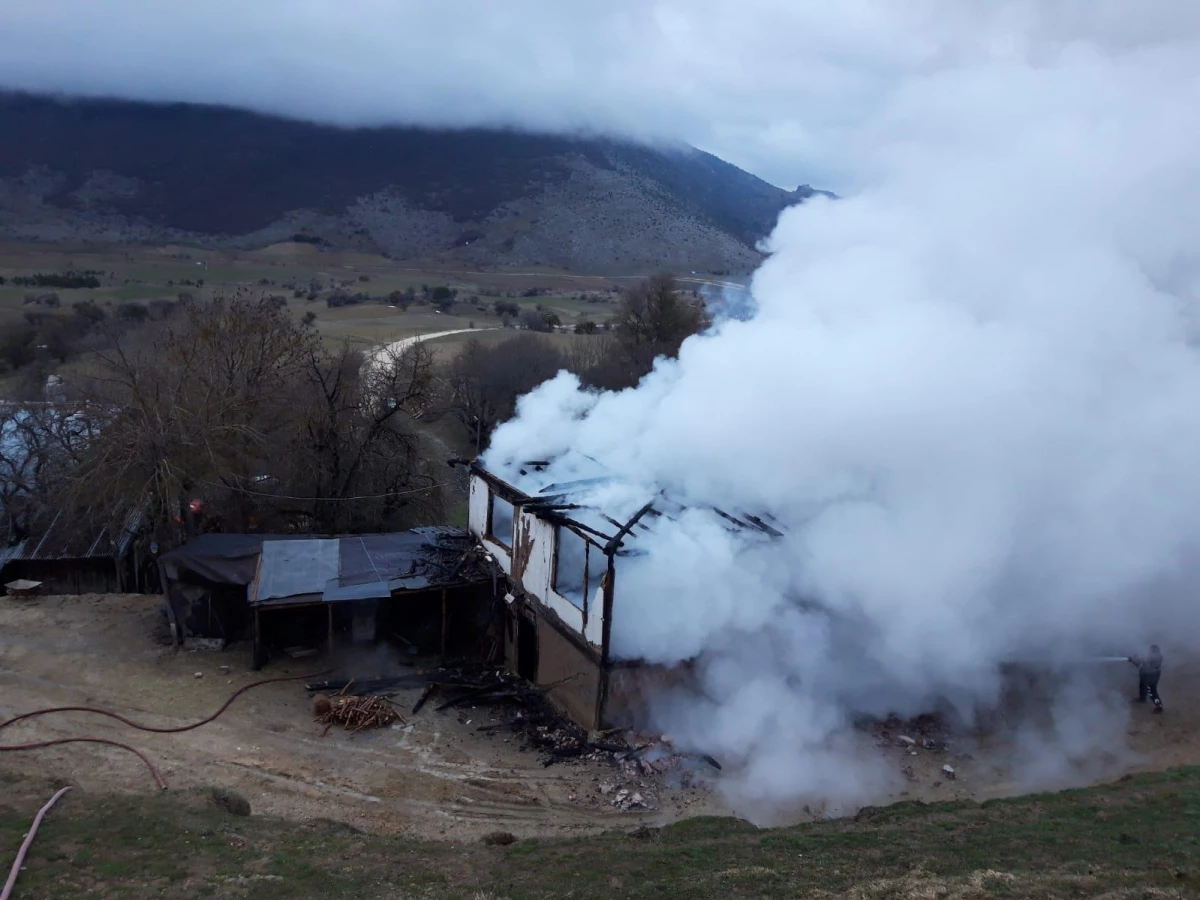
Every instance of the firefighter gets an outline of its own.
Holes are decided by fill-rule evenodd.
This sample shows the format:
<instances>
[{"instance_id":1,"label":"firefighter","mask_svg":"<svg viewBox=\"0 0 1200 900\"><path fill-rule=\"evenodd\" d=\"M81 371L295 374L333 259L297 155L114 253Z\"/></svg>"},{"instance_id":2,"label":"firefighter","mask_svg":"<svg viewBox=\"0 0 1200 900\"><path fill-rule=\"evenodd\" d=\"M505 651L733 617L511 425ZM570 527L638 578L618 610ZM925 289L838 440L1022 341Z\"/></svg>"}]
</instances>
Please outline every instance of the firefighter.
<instances>
[{"instance_id":1,"label":"firefighter","mask_svg":"<svg viewBox=\"0 0 1200 900\"><path fill-rule=\"evenodd\" d=\"M1155 713L1162 713L1163 707L1157 688L1161 673L1163 661L1163 655L1160 648L1157 644L1152 644L1147 655L1143 658L1130 656L1129 661L1139 669L1139 694L1136 701L1144 703L1148 697L1153 701Z\"/></svg>"}]
</instances>

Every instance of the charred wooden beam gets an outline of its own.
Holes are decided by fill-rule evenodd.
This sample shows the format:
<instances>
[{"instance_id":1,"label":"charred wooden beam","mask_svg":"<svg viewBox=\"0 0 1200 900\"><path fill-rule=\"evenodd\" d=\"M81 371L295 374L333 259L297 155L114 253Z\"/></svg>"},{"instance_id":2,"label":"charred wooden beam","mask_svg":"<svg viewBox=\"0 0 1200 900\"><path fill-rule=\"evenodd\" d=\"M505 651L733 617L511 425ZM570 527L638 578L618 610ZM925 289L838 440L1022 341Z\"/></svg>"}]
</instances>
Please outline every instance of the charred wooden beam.
<instances>
[{"instance_id":1,"label":"charred wooden beam","mask_svg":"<svg viewBox=\"0 0 1200 900\"><path fill-rule=\"evenodd\" d=\"M644 505L631 519L627 521L605 547L605 553L611 555L617 548L620 544L623 537L628 534L641 518L649 512L653 507L653 500Z\"/></svg>"}]
</instances>

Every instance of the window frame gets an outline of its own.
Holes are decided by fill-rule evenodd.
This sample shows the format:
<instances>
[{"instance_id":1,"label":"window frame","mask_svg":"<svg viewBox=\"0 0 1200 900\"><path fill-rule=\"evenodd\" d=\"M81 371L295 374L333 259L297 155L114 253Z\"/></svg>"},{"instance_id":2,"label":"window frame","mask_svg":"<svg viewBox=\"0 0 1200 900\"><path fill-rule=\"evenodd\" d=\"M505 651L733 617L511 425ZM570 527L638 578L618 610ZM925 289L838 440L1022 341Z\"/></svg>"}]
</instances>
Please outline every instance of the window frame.
<instances>
[{"instance_id":1,"label":"window frame","mask_svg":"<svg viewBox=\"0 0 1200 900\"><path fill-rule=\"evenodd\" d=\"M555 541L550 589L586 614L589 596L590 557L592 546L592 542L568 526L560 523L555 525ZM562 537L564 530L584 543L584 562L581 587L581 603L577 603L570 595L562 591L559 586L559 566L562 543Z\"/></svg>"},{"instance_id":2,"label":"window frame","mask_svg":"<svg viewBox=\"0 0 1200 900\"><path fill-rule=\"evenodd\" d=\"M515 538L515 531L518 514L518 505L497 493L494 489L489 487L488 507L486 529L486 537L511 553ZM506 541L495 533L494 522L494 516L495 502L498 498L509 505L512 511L509 534Z\"/></svg>"}]
</instances>

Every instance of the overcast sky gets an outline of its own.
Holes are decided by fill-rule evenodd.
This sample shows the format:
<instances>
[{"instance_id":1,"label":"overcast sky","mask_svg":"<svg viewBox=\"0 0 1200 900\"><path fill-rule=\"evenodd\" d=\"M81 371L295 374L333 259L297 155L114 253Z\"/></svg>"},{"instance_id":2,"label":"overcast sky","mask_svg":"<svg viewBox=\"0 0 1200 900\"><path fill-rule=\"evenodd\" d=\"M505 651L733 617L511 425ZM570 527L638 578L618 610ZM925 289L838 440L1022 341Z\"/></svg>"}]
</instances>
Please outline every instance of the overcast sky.
<instances>
[{"instance_id":1,"label":"overcast sky","mask_svg":"<svg viewBox=\"0 0 1200 900\"><path fill-rule=\"evenodd\" d=\"M863 177L855 158L862 131L908 83L961 67L1052 58L1071 41L1091 42L1100 52L1180 32L1195 34L1200 5L1183 0L836 0L264 0L0 0L0 86L147 99L217 102L340 124L411 123L437 125L503 124L553 130L590 129L689 141L789 189L801 181L845 191Z\"/></svg>"}]
</instances>

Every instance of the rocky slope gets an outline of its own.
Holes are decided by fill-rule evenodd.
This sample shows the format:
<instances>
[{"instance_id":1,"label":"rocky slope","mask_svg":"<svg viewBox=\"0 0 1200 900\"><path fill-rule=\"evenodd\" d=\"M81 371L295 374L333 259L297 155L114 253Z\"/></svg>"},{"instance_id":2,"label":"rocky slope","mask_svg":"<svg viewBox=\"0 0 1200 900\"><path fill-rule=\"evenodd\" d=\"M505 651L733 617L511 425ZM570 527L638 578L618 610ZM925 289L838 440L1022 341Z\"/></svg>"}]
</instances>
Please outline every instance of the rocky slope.
<instances>
[{"instance_id":1,"label":"rocky slope","mask_svg":"<svg viewBox=\"0 0 1200 900\"><path fill-rule=\"evenodd\" d=\"M758 263L755 243L769 232L780 210L812 194L809 188L786 192L710 155L689 147L653 148L618 141L483 130L437 131L407 128L340 129L217 107L71 100L0 94L0 238L45 241L185 243L222 247L251 247L302 237L335 248L379 251L401 260L452 261L485 266L549 266L596 272L640 271L663 268L743 272Z\"/></svg>"}]
</instances>

